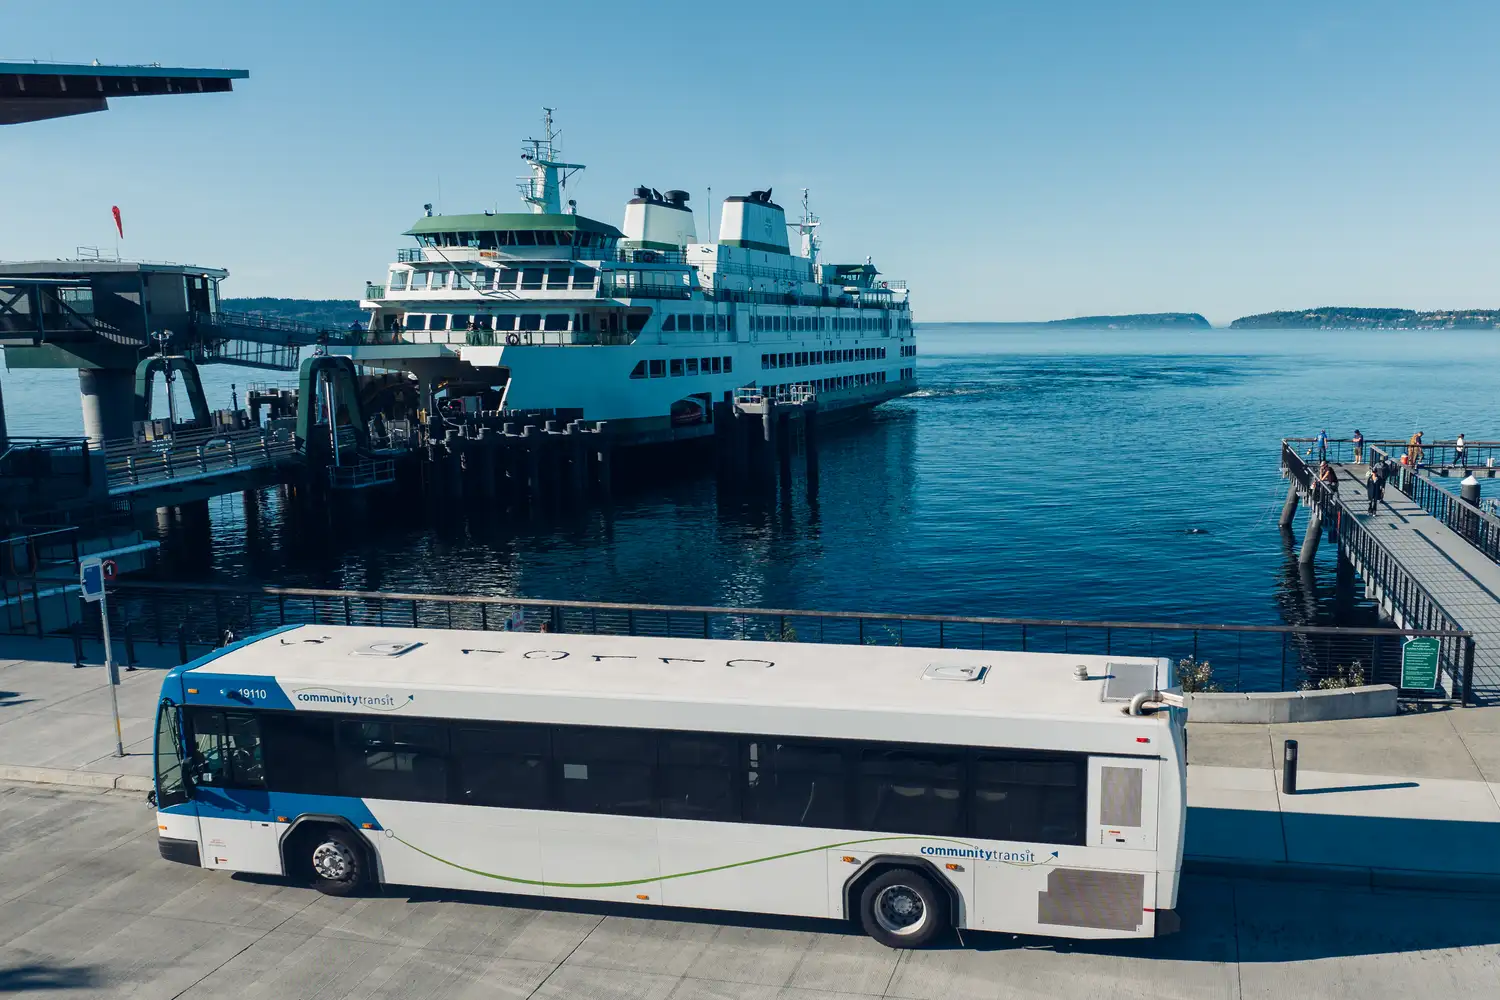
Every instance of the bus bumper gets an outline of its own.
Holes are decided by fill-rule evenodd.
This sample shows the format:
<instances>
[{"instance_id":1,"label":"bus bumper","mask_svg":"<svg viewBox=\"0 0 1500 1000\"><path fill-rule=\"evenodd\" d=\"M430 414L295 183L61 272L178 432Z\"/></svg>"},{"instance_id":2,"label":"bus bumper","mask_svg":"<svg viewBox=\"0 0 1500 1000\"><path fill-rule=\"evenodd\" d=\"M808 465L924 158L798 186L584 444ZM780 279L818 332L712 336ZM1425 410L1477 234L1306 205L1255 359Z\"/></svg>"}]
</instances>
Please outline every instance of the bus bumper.
<instances>
[{"instance_id":1,"label":"bus bumper","mask_svg":"<svg viewBox=\"0 0 1500 1000\"><path fill-rule=\"evenodd\" d=\"M201 861L198 842L164 837L159 837L159 852L161 857L168 861L200 867Z\"/></svg>"},{"instance_id":2,"label":"bus bumper","mask_svg":"<svg viewBox=\"0 0 1500 1000\"><path fill-rule=\"evenodd\" d=\"M1155 936L1160 937L1180 932L1181 927L1181 919L1175 910L1165 909L1160 909L1155 912Z\"/></svg>"}]
</instances>

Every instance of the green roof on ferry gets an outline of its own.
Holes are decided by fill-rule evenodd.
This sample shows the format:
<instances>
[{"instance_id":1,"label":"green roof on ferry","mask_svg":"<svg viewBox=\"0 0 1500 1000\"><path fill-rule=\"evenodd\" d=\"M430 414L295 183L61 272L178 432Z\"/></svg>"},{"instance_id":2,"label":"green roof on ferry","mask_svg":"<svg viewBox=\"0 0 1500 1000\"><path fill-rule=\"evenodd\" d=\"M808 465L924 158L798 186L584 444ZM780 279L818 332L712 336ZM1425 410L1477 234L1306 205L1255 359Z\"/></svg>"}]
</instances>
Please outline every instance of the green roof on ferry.
<instances>
[{"instance_id":1,"label":"green roof on ferry","mask_svg":"<svg viewBox=\"0 0 1500 1000\"><path fill-rule=\"evenodd\" d=\"M463 231L474 232L539 230L592 232L620 238L624 233L609 224L575 214L482 213L476 214L423 216L404 235L424 235L429 233Z\"/></svg>"}]
</instances>

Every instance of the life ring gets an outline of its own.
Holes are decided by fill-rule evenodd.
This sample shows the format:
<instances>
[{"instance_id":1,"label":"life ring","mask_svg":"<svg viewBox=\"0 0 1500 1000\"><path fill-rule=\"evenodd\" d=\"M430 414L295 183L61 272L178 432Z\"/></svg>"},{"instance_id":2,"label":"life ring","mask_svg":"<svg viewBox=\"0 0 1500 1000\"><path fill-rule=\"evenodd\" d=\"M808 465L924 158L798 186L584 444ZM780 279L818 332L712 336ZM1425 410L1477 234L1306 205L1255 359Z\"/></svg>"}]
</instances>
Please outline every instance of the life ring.
<instances>
[{"instance_id":1,"label":"life ring","mask_svg":"<svg viewBox=\"0 0 1500 1000\"><path fill-rule=\"evenodd\" d=\"M520 337L515 333L509 333L506 338L506 343L510 346L516 346L520 344Z\"/></svg>"}]
</instances>

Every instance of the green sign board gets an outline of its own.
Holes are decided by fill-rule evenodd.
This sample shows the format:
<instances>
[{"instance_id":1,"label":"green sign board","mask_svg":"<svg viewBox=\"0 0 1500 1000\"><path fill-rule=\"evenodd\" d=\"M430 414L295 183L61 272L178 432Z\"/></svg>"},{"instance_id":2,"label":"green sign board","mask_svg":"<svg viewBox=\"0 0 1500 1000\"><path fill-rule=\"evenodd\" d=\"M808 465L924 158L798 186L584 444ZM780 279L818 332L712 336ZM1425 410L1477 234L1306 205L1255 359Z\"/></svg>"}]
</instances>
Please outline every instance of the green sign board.
<instances>
[{"instance_id":1,"label":"green sign board","mask_svg":"<svg viewBox=\"0 0 1500 1000\"><path fill-rule=\"evenodd\" d=\"M1432 637L1418 637L1406 640L1402 647L1401 688L1416 690L1435 690L1439 685L1440 639Z\"/></svg>"}]
</instances>

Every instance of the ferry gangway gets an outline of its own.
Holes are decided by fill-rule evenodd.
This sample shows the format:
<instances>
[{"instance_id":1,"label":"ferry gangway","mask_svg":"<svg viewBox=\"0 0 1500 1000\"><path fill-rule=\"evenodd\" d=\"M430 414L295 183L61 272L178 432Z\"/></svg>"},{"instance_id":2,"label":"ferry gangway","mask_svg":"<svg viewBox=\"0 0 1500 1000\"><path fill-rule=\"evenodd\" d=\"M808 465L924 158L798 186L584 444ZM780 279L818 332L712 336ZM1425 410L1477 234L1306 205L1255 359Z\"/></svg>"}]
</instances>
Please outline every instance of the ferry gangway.
<instances>
[{"instance_id":1,"label":"ferry gangway","mask_svg":"<svg viewBox=\"0 0 1500 1000\"><path fill-rule=\"evenodd\" d=\"M1164 623L990 617L913 613L853 612L570 601L488 596L465 596L131 580L118 583L110 603L111 627L138 640L178 645L182 654L218 642L227 630L239 636L287 624L350 624L503 630L519 621L523 630L688 637L1172 657L1176 662L1211 663L1213 682L1223 690L1292 690L1345 685L1361 673L1367 683L1395 683L1399 678L1401 646L1405 638L1433 636L1464 662L1473 637L1463 630ZM1402 692L1406 700L1432 699L1431 693ZM86 627L99 634L96 612Z\"/></svg>"},{"instance_id":2,"label":"ferry gangway","mask_svg":"<svg viewBox=\"0 0 1500 1000\"><path fill-rule=\"evenodd\" d=\"M231 431L204 428L190 431L180 431L169 437L150 441L117 441L104 443L104 453L109 493L111 497L123 496L173 483L205 480L301 462L290 434L259 428Z\"/></svg>"},{"instance_id":3,"label":"ferry gangway","mask_svg":"<svg viewBox=\"0 0 1500 1000\"><path fill-rule=\"evenodd\" d=\"M1300 559L1309 563L1322 531L1328 530L1331 538L1336 539L1340 553L1366 581L1367 586L1399 626L1455 636L1440 644L1440 665L1454 699L1468 705L1475 697L1476 631L1466 627L1418 577L1416 570L1376 533L1374 523L1364 519L1334 491L1318 481L1315 460L1298 452L1305 439L1284 439L1280 466L1291 483L1281 525L1288 528L1297 496L1310 503L1310 520ZM1500 656L1500 635L1486 636L1484 687L1495 688L1500 681L1500 672L1487 661ZM1345 480L1353 492L1357 479ZM1363 507L1364 495L1361 491L1357 499ZM1457 639L1459 632L1468 638Z\"/></svg>"}]
</instances>

